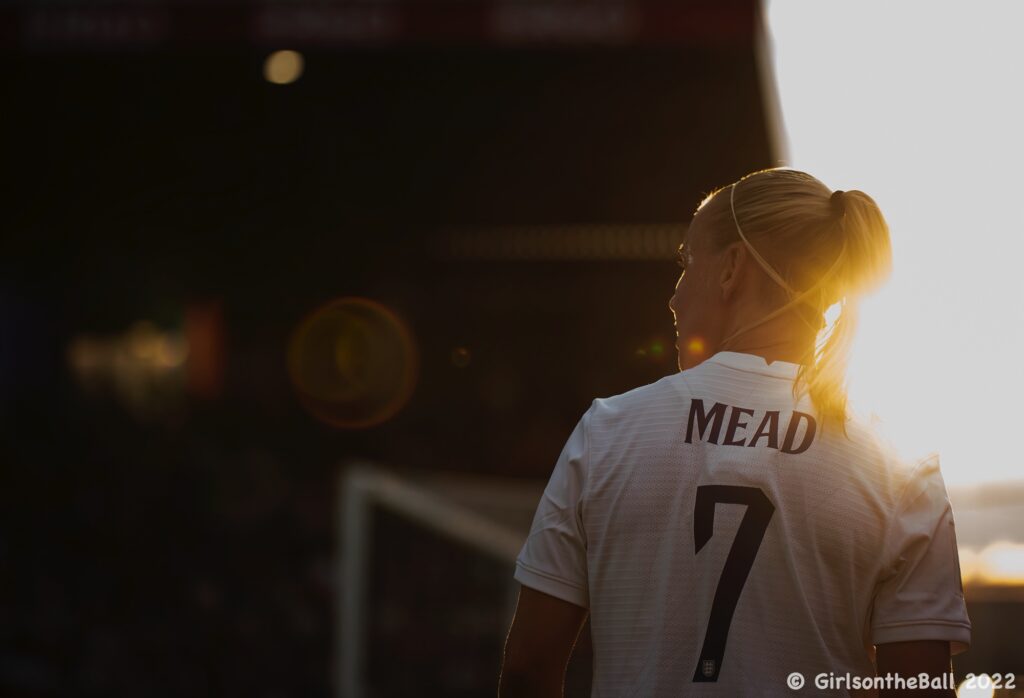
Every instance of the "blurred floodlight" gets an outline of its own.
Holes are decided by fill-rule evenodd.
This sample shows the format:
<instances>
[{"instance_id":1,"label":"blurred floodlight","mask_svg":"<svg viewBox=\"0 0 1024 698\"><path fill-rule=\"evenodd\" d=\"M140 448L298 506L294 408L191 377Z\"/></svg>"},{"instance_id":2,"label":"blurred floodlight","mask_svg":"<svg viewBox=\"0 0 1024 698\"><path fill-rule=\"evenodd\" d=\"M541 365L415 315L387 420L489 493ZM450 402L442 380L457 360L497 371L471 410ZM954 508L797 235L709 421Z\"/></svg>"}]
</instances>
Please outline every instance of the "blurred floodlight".
<instances>
[{"instance_id":1,"label":"blurred floodlight","mask_svg":"<svg viewBox=\"0 0 1024 698\"><path fill-rule=\"evenodd\" d=\"M301 77L304 67L304 59L301 53L291 50L282 50L271 53L264 62L264 77L270 82L276 84L288 84L296 81Z\"/></svg>"},{"instance_id":2,"label":"blurred floodlight","mask_svg":"<svg viewBox=\"0 0 1024 698\"><path fill-rule=\"evenodd\" d=\"M188 342L183 336L177 335L175 336L165 336L160 338L156 346L155 357L156 363L163 368L172 369L180 367L183 365L188 357Z\"/></svg>"},{"instance_id":3,"label":"blurred floodlight","mask_svg":"<svg viewBox=\"0 0 1024 698\"><path fill-rule=\"evenodd\" d=\"M148 419L171 414L180 406L183 393L185 366L190 354L189 341L182 332L162 330L149 321L139 321L124 333L103 337L84 335L73 338L68 347L67 356L69 368L83 390L94 395L111 394L140 419Z\"/></svg>"},{"instance_id":4,"label":"blurred floodlight","mask_svg":"<svg viewBox=\"0 0 1024 698\"><path fill-rule=\"evenodd\" d=\"M159 352L161 340L161 334L151 322L145 321L140 321L133 326L129 332L128 340L131 352L137 360L147 362L153 362Z\"/></svg>"}]
</instances>

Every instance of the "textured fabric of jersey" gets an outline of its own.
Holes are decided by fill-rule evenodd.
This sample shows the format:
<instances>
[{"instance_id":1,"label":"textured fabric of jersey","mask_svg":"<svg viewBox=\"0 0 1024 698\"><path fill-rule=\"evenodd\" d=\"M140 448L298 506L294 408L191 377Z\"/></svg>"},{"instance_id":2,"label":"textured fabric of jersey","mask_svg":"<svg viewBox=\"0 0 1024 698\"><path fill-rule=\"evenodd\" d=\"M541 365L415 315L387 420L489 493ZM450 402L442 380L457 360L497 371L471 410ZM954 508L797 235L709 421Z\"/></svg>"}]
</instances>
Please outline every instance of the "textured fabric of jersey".
<instances>
[{"instance_id":1,"label":"textured fabric of jersey","mask_svg":"<svg viewBox=\"0 0 1024 698\"><path fill-rule=\"evenodd\" d=\"M952 513L935 455L911 464L894 457L863 424L849 423L846 435L818 424L809 400L793 401L794 364L723 351L700 365L615 397L595 400L576 427L557 462L516 565L515 578L524 585L590 609L594 661L592 696L775 695L790 693L785 683L790 672L803 672L810 690L816 674L873 676L872 645L898 641L947 639L956 653L970 643L970 626L963 597Z\"/></svg>"}]
</instances>

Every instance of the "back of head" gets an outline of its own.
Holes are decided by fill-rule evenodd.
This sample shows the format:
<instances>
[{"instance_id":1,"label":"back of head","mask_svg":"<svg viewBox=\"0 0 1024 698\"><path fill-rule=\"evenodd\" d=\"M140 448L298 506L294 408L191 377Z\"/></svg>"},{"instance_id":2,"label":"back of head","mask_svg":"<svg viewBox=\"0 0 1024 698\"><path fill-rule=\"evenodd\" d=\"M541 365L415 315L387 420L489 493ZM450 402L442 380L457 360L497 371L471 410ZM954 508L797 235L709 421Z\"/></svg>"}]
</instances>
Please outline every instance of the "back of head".
<instances>
[{"instance_id":1,"label":"back of head","mask_svg":"<svg viewBox=\"0 0 1024 698\"><path fill-rule=\"evenodd\" d=\"M824 423L835 421L844 429L846 414L845 370L857 322L859 300L888 277L891 267L891 246L888 226L875 200L860 190L834 192L814 176L785 167L752 172L729 187L714 191L702 202L712 246L718 250L745 237L745 242L778 276L779 307L789 306L820 330L813 351L802 364L795 388L798 395L807 390ZM837 304L839 311L830 325L825 322L826 311Z\"/></svg>"}]
</instances>

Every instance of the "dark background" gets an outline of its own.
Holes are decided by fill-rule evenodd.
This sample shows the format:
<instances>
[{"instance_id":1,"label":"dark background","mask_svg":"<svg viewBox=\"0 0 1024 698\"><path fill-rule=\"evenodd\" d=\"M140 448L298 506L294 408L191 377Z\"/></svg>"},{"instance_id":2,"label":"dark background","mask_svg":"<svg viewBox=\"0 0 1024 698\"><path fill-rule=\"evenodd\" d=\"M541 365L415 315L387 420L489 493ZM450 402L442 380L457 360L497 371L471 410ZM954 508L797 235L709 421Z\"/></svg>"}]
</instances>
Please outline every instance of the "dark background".
<instances>
[{"instance_id":1,"label":"dark background","mask_svg":"<svg viewBox=\"0 0 1024 698\"><path fill-rule=\"evenodd\" d=\"M0 10L5 75L2 124L5 171L0 300L0 694L17 696L331 696L335 575L335 485L340 463L356 456L414 471L455 471L530 479L545 478L575 422L593 399L647 383L675 370L668 299L676 278L671 249L703 194L752 170L779 164L757 71L755 39L762 31L755 2L625 4L640 19L625 29L582 39L568 28L518 40L495 36L479 22L489 3L397 3L401 29L383 37L330 37L285 21L297 6L245 5L21 3ZM380 514L375 524L369 677L375 695L476 695L493 691L500 648L489 629L506 618L499 597L512 570L434 537L397 517ZM289 336L305 315L334 298L372 298L394 311L412 330L419 366L417 386L406 407L386 423L359 431L333 428L304 411L285 370ZM88 390L74 370L70 349L82 336L118 342L139 322L187 336L198 312L215 349L204 383L178 377L127 391L109 376ZM292 85L264 81L263 60L279 47L303 51L306 72ZM512 225L533 232L526 247L506 244Z\"/></svg>"}]
</instances>

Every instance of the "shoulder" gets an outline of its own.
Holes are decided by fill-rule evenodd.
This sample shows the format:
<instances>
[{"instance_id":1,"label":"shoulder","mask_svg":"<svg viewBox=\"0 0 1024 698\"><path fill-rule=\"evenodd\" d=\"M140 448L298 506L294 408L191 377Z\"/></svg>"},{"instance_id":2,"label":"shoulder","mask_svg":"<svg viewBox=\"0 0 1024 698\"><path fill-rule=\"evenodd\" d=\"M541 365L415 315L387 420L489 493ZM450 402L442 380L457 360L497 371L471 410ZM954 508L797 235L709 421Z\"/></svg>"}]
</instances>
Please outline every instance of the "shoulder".
<instances>
[{"instance_id":1,"label":"shoulder","mask_svg":"<svg viewBox=\"0 0 1024 698\"><path fill-rule=\"evenodd\" d=\"M683 383L682 374L677 373L662 378L652 383L635 388L620 394L594 399L589 411L591 422L639 418L650 411L656 411L678 402L685 389Z\"/></svg>"},{"instance_id":2,"label":"shoulder","mask_svg":"<svg viewBox=\"0 0 1024 698\"><path fill-rule=\"evenodd\" d=\"M595 399L588 412L589 421L605 426L634 424L645 421L654 415L671 415L680 410L687 410L695 391L703 393L714 391L722 374L721 368L712 362L706 361L697 366L665 376L658 380L617 395Z\"/></svg>"},{"instance_id":3,"label":"shoulder","mask_svg":"<svg viewBox=\"0 0 1024 698\"><path fill-rule=\"evenodd\" d=\"M900 452L884 438L877 426L856 417L848 421L846 437L851 448L858 452L862 472L870 474L891 509L903 509L912 505L923 496L932 501L933 505L940 506L949 501L941 471L939 455L933 452L921 457L910 457Z\"/></svg>"}]
</instances>

